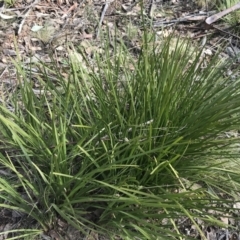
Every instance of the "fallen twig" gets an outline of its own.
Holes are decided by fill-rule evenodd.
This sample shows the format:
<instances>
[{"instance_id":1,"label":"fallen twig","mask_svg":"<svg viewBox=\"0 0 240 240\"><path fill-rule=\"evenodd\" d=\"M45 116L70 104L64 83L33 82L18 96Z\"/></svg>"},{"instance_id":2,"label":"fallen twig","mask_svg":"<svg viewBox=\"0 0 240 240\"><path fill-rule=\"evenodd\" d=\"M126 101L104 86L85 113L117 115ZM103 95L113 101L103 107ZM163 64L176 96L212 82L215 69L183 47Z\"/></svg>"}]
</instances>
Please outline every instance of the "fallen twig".
<instances>
[{"instance_id":1,"label":"fallen twig","mask_svg":"<svg viewBox=\"0 0 240 240\"><path fill-rule=\"evenodd\" d=\"M23 25L25 22L27 17L32 10L33 6L37 4L39 1L40 0L35 0L28 8L28 9L25 15L24 15L22 20L19 26L17 33L19 35L20 34L23 27Z\"/></svg>"},{"instance_id":2,"label":"fallen twig","mask_svg":"<svg viewBox=\"0 0 240 240\"><path fill-rule=\"evenodd\" d=\"M96 34L96 38L97 40L99 36L102 23L107 10L110 4L111 3L115 0L107 0L102 11L100 19L98 26L97 32Z\"/></svg>"},{"instance_id":3,"label":"fallen twig","mask_svg":"<svg viewBox=\"0 0 240 240\"><path fill-rule=\"evenodd\" d=\"M233 11L240 9L240 3L238 3L233 6L225 10L211 16L206 19L205 22L209 25L217 21L217 20L230 13Z\"/></svg>"},{"instance_id":4,"label":"fallen twig","mask_svg":"<svg viewBox=\"0 0 240 240\"><path fill-rule=\"evenodd\" d=\"M159 27L166 26L170 24L183 22L196 21L204 21L209 13L205 13L203 14L197 14L186 16L185 17L176 19L168 20L157 21L153 23L154 28L155 27Z\"/></svg>"}]
</instances>

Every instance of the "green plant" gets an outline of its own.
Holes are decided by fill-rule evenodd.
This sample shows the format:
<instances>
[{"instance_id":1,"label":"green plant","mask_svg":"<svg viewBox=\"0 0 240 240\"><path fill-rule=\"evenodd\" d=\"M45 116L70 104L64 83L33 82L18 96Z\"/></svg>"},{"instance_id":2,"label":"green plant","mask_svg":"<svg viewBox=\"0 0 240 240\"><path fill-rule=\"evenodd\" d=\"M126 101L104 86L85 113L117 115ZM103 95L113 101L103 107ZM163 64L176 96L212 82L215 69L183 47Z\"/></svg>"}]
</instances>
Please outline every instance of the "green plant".
<instances>
[{"instance_id":1,"label":"green plant","mask_svg":"<svg viewBox=\"0 0 240 240\"><path fill-rule=\"evenodd\" d=\"M8 5L9 6L10 6L14 5L15 1L16 0L4 0L4 3Z\"/></svg>"},{"instance_id":2,"label":"green plant","mask_svg":"<svg viewBox=\"0 0 240 240\"><path fill-rule=\"evenodd\" d=\"M1 150L0 157L1 168L10 172L10 177L1 177L0 182L1 200L0 207L19 211L25 214L25 218L35 219L43 233L56 228L56 222L61 219L85 234L89 228L113 239L116 235L126 239L175 239L183 234L175 221L181 217L189 218L204 238L203 234L197 223L196 217L210 224L222 224L208 211L214 209L223 215L228 213L236 196L231 194L234 186L235 192L239 192L239 160L235 143L240 139L234 137L226 138L223 133L239 129L240 121L238 114L240 106L239 79L232 82L221 73L232 64L218 61L217 56L210 61L208 68L202 69L200 60L201 51L193 60L185 44L176 43L172 48L170 37L159 46L154 45L154 39L145 33L142 50L137 63L132 59L133 69L129 67L130 55L124 45L116 45L112 54L107 44L103 55L97 55L94 67L86 60L79 62L76 51L71 52L67 80L57 65L35 64L34 69L39 68L37 83L40 89L36 91L31 80L32 70L26 71L21 62L14 62L18 71L19 89L12 101L16 111L12 112L0 105ZM224 203L228 205L224 210L220 205Z\"/></svg>"}]
</instances>

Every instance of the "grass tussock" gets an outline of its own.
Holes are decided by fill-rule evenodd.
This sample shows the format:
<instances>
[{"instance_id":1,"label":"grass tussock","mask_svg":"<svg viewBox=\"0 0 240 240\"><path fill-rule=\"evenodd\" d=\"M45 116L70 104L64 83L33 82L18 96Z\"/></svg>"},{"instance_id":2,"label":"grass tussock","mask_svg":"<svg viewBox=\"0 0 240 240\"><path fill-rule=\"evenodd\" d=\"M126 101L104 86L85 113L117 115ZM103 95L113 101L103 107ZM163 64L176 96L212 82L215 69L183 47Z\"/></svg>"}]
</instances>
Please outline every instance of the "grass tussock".
<instances>
[{"instance_id":1,"label":"grass tussock","mask_svg":"<svg viewBox=\"0 0 240 240\"><path fill-rule=\"evenodd\" d=\"M113 54L107 46L103 55L96 55L94 67L86 61L80 61L76 57L77 52L72 52L68 65L68 74L62 74L56 64L35 64L39 71L36 81L40 90L37 95L31 78L33 72L22 67L21 63L16 63L20 84L13 100L14 112L9 111L6 107L0 106L1 149L0 156L0 167L6 174L0 178L0 207L21 213L23 219L34 222L33 226L45 233L54 227L58 218L85 233L90 229L106 235L110 240L119 235L123 239L177 239L182 233L176 221L183 217L189 218L204 237L197 223L198 218L209 224L222 224L212 213L212 208L223 215L228 213L233 206L232 202L237 199L240 188L239 181L239 161L236 143L238 139L233 133L240 128L239 112L240 108L240 79L232 80L222 74L231 64L218 61L217 57L211 60L207 68L200 68L201 51L197 56L196 51L191 54L185 44L177 42L172 49L170 38L161 45L149 44L147 36L137 62L132 59L130 54L123 45L119 45ZM36 235L36 231L27 225L25 231ZM228 207L222 209L223 204Z\"/></svg>"}]
</instances>

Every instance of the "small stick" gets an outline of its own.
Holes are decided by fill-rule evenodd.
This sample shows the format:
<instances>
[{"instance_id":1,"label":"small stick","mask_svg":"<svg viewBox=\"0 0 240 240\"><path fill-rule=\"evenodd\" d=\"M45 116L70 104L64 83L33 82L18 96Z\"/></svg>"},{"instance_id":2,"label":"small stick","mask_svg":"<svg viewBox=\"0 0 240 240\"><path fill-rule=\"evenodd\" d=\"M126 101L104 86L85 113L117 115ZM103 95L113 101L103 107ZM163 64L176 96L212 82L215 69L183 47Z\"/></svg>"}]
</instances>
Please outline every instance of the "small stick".
<instances>
[{"instance_id":1,"label":"small stick","mask_svg":"<svg viewBox=\"0 0 240 240\"><path fill-rule=\"evenodd\" d=\"M24 15L22 20L19 26L17 34L19 35L21 32L23 25L25 22L27 17L32 10L33 6L37 4L39 1L40 0L36 0L28 7L26 8L29 8L25 15Z\"/></svg>"},{"instance_id":2,"label":"small stick","mask_svg":"<svg viewBox=\"0 0 240 240\"><path fill-rule=\"evenodd\" d=\"M99 36L102 23L107 10L110 4L111 3L115 0L110 0L106 1L106 2L102 11L99 23L98 28L96 35L97 40Z\"/></svg>"},{"instance_id":3,"label":"small stick","mask_svg":"<svg viewBox=\"0 0 240 240\"><path fill-rule=\"evenodd\" d=\"M210 25L211 24L217 21L217 20L230 13L233 11L240 9L240 3L238 3L233 6L220 12L209 17L205 20L206 23Z\"/></svg>"},{"instance_id":4,"label":"small stick","mask_svg":"<svg viewBox=\"0 0 240 240\"><path fill-rule=\"evenodd\" d=\"M213 25L212 26L213 28L219 31L234 37L238 39L240 39L240 37L236 35L221 29Z\"/></svg>"},{"instance_id":5,"label":"small stick","mask_svg":"<svg viewBox=\"0 0 240 240\"><path fill-rule=\"evenodd\" d=\"M153 18L155 8L155 4L154 0L151 0L149 12L149 17L152 18Z\"/></svg>"}]
</instances>

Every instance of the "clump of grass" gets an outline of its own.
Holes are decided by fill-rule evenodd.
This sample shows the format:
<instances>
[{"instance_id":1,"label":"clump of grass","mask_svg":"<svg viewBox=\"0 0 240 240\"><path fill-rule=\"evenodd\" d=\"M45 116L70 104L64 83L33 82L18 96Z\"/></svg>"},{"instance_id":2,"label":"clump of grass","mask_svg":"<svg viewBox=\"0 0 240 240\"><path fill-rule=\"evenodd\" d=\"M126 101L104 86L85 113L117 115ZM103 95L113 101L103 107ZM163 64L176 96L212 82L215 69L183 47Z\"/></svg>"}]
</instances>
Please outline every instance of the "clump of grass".
<instances>
[{"instance_id":1,"label":"clump of grass","mask_svg":"<svg viewBox=\"0 0 240 240\"><path fill-rule=\"evenodd\" d=\"M122 44L111 56L108 46L103 55L96 56L97 67L78 60L74 51L69 61L68 79L64 76L56 65L39 64L38 86L42 89L37 96L31 81L32 71L27 72L20 63L16 63L20 84L19 92L13 100L16 112L11 112L4 107L0 106L1 149L0 158L1 169L10 173L0 179L0 207L24 213L23 218L34 219L44 233L55 228L59 218L85 234L89 229L105 235L112 239L116 236L126 239L175 239L183 234L175 221L182 217L189 218L203 236L196 219L201 219L207 223L222 224L209 212L213 208L224 216L232 207L231 203L236 196L232 195L232 188L239 192L239 161L236 148L234 144L238 139L234 137L225 138L224 134L239 129L240 121L238 115L240 106L239 79L231 81L222 74L230 63L219 62L217 57L211 60L207 68L201 69L200 59L201 51L193 61L185 44L177 42L173 50L170 38L159 46L149 43L149 39L154 40L145 35L142 51L137 62L131 61L133 68L129 68L130 54ZM221 207L223 203L230 207L225 209Z\"/></svg>"}]
</instances>

